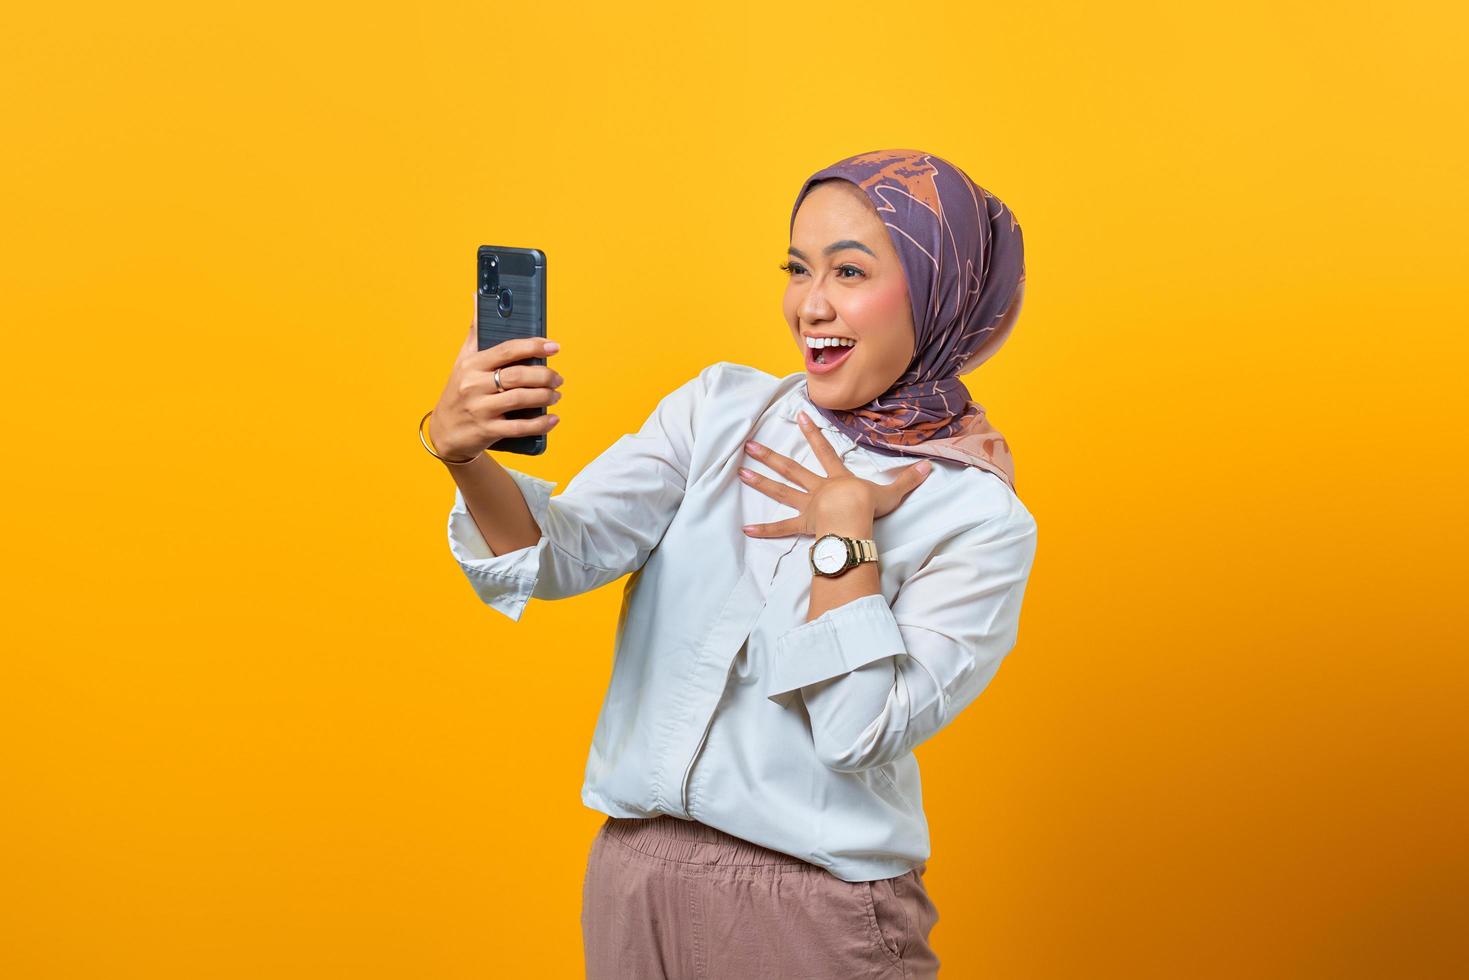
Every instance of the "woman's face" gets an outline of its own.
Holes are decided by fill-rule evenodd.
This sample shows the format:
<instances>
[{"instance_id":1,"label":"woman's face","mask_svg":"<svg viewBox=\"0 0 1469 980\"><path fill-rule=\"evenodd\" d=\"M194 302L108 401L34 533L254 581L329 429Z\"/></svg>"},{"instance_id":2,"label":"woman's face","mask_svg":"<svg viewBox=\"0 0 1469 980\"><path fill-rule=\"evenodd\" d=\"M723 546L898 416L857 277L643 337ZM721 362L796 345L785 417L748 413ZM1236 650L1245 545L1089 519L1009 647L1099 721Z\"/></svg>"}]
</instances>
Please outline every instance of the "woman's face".
<instances>
[{"instance_id":1,"label":"woman's face","mask_svg":"<svg viewBox=\"0 0 1469 980\"><path fill-rule=\"evenodd\" d=\"M886 228L862 190L845 180L830 180L815 185L804 198L795 216L787 268L789 279L783 302L784 315L804 358L808 390L813 403L825 408L848 410L862 406L885 392L908 367L914 354L915 334L905 274ZM814 359L817 351L810 348L807 338L832 337L856 342L851 347L827 346L819 352L826 365Z\"/></svg>"}]
</instances>

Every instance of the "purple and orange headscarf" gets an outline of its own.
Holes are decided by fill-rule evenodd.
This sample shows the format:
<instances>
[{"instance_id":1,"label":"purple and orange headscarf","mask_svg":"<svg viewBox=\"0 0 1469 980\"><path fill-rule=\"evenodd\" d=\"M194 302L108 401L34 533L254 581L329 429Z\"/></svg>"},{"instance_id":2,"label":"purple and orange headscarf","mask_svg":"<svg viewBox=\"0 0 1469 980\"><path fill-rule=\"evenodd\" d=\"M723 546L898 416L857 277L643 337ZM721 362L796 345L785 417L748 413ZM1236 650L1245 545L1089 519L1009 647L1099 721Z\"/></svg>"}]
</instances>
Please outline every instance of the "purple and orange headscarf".
<instances>
[{"instance_id":1,"label":"purple and orange headscarf","mask_svg":"<svg viewBox=\"0 0 1469 980\"><path fill-rule=\"evenodd\" d=\"M857 442L888 453L949 459L997 473L1014 491L1014 461L1006 439L988 422L984 408L973 400L959 376L991 357L1011 331L1015 316L1007 316L1025 280L1022 230L1009 208L952 164L932 154L914 150L896 149L860 153L817 171L802 184L791 213L791 229L799 206L813 184L828 178L844 178L863 190L885 224L905 270L913 316L916 349L910 366L884 394L853 410L818 408L825 417Z\"/></svg>"}]
</instances>

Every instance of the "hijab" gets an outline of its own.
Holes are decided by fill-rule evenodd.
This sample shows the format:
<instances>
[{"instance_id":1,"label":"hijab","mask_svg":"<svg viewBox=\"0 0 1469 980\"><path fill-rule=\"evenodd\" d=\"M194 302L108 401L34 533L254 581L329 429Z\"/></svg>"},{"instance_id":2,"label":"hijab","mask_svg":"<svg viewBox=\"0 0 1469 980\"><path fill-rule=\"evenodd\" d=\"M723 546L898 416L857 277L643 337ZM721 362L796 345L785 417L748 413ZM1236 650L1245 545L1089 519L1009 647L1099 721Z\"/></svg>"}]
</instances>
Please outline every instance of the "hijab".
<instances>
[{"instance_id":1,"label":"hijab","mask_svg":"<svg viewBox=\"0 0 1469 980\"><path fill-rule=\"evenodd\" d=\"M992 356L1010 334L1025 279L1021 228L1009 208L954 165L930 153L904 148L859 153L817 171L802 184L791 212L791 229L802 200L817 181L838 177L857 185L865 194L888 229L906 275L915 331L915 352L907 369L886 391L865 405L847 411L816 406L825 417L856 442L886 453L947 459L995 473L1014 491L1014 460L1007 442L958 378Z\"/></svg>"}]
</instances>

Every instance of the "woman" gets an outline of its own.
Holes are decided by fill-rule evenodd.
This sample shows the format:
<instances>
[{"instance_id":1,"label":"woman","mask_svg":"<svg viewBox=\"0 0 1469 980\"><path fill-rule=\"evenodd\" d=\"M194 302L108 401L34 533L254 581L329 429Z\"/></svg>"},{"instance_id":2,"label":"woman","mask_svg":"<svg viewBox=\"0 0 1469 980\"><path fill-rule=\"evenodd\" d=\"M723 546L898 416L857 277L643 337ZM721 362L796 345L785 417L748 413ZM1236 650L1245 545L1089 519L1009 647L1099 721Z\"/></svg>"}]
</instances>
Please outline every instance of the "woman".
<instances>
[{"instance_id":1,"label":"woman","mask_svg":"<svg viewBox=\"0 0 1469 980\"><path fill-rule=\"evenodd\" d=\"M1016 495L1009 448L957 377L992 355L1011 330L1025 278L1020 230L1008 208L943 159L911 149L862 153L816 172L803 185L793 208L784 314L806 369L781 378L732 362L716 362L664 398L638 433L624 435L552 497L555 484L505 467L483 451L500 438L550 430L556 416L506 421L507 410L556 402L562 378L552 367L512 364L558 345L532 338L477 352L472 330L431 420L426 447L449 465L457 487L448 527L451 549L480 599L517 622L529 599L580 594L629 574L617 628L611 680L593 735L581 799L607 816L589 854L581 914L589 978L934 977L939 962L927 939L938 914L921 881L930 850L914 748L945 726L986 687L1015 641L1037 526Z\"/></svg>"}]
</instances>

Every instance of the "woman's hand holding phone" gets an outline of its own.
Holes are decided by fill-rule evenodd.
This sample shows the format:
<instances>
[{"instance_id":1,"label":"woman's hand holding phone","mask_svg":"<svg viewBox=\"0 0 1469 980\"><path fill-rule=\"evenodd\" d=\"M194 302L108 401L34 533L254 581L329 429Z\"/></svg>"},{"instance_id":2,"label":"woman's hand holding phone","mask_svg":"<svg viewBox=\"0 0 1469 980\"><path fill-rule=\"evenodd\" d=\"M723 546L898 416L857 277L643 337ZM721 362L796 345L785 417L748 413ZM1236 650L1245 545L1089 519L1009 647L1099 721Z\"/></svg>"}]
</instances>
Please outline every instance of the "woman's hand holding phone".
<instances>
[{"instance_id":1,"label":"woman's hand holding phone","mask_svg":"<svg viewBox=\"0 0 1469 980\"><path fill-rule=\"evenodd\" d=\"M559 417L549 413L532 418L506 419L504 414L518 409L555 404L562 396L557 389L565 379L548 365L519 364L515 362L542 356L549 358L560 346L542 338L516 338L479 351L477 326L472 322L443 392L429 421L428 438L440 455L463 460L478 455L501 439L546 433L558 423ZM493 373L498 367L504 391L497 391Z\"/></svg>"}]
</instances>

